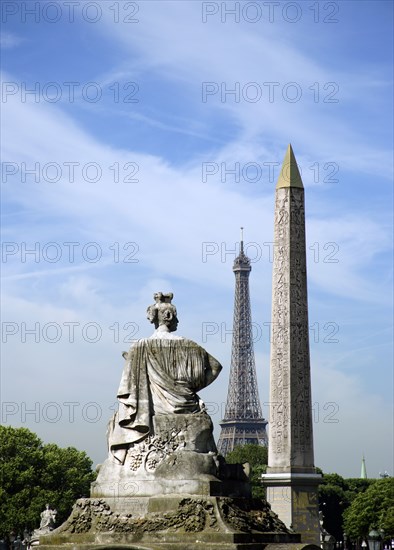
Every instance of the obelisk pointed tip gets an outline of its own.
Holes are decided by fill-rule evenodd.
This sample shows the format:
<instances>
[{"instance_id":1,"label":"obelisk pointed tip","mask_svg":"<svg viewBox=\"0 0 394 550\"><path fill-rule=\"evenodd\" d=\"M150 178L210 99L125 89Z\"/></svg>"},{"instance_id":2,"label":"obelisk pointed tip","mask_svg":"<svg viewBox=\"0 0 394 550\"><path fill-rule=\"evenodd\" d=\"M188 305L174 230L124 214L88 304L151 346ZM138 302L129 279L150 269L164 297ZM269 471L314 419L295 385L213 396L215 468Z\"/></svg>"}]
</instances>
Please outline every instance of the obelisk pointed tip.
<instances>
[{"instance_id":1,"label":"obelisk pointed tip","mask_svg":"<svg viewBox=\"0 0 394 550\"><path fill-rule=\"evenodd\" d=\"M276 188L277 189L285 187L294 187L303 188L303 184L294 153L291 143L289 143L282 166L277 183Z\"/></svg>"}]
</instances>

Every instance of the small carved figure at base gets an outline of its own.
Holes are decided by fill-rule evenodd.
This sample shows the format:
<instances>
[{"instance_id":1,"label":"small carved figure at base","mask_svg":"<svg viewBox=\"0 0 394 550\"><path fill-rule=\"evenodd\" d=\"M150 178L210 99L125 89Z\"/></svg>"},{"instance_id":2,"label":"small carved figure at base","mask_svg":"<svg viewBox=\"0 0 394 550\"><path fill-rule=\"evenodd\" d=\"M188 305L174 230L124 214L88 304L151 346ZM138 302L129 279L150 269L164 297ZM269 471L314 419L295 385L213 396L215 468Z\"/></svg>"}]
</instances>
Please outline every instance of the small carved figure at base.
<instances>
[{"instance_id":1,"label":"small carved figure at base","mask_svg":"<svg viewBox=\"0 0 394 550\"><path fill-rule=\"evenodd\" d=\"M31 546L35 546L39 544L39 536L48 534L55 529L55 522L57 513L56 509L52 510L49 506L49 504L46 504L46 508L41 514L41 518L40 527L34 531L31 537L31 543L30 541Z\"/></svg>"}]
</instances>

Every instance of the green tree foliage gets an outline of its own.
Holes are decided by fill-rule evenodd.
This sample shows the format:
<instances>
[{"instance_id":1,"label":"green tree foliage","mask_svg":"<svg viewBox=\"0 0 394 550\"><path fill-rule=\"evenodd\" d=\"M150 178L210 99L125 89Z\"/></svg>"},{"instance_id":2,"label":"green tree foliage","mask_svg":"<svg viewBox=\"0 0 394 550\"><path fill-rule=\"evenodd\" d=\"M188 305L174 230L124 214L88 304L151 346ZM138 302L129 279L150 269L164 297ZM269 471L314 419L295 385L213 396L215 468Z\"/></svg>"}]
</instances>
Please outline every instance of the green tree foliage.
<instances>
[{"instance_id":1,"label":"green tree foliage","mask_svg":"<svg viewBox=\"0 0 394 550\"><path fill-rule=\"evenodd\" d=\"M342 523L343 521L343 513L349 504L346 494L347 488L346 480L337 474L323 474L323 478L322 483L319 487L319 507L323 512L324 518L323 527L338 541L343 539Z\"/></svg>"},{"instance_id":2,"label":"green tree foliage","mask_svg":"<svg viewBox=\"0 0 394 550\"><path fill-rule=\"evenodd\" d=\"M324 528L338 540L343 540L343 532L345 531L351 538L355 540L361 536L354 530L348 531L348 523L344 524L344 517L349 513L348 511L356 499L360 499L379 482L374 479L370 479L352 478L346 479L337 474L323 474L323 481L319 488L319 506L324 515ZM370 520L367 527L367 533L372 522ZM386 505L385 510L389 511Z\"/></svg>"},{"instance_id":3,"label":"green tree foliage","mask_svg":"<svg viewBox=\"0 0 394 550\"><path fill-rule=\"evenodd\" d=\"M226 458L226 462L230 464L240 463L241 464L248 462L250 464L251 470L250 478L252 489L252 496L256 498L264 498L265 492L261 484L261 474L266 472L266 468L268 457L268 448L254 444L248 444L246 445L236 447L233 451L227 454Z\"/></svg>"},{"instance_id":4,"label":"green tree foliage","mask_svg":"<svg viewBox=\"0 0 394 550\"><path fill-rule=\"evenodd\" d=\"M86 453L71 447L67 448L61 448L54 444L48 444L44 445L37 435L25 428L16 428L0 426L0 535L4 536L13 531L22 534L25 528L31 529L38 528L40 521L40 514L47 503L58 511L57 520L58 525L68 517L75 499L89 495L90 484L96 476L92 471L92 462Z\"/></svg>"},{"instance_id":5,"label":"green tree foliage","mask_svg":"<svg viewBox=\"0 0 394 550\"><path fill-rule=\"evenodd\" d=\"M348 535L353 539L366 538L371 528L383 530L386 538L390 538L394 537L394 479L393 477L377 480L373 483L363 492L357 495L349 507L344 513L344 528Z\"/></svg>"}]
</instances>

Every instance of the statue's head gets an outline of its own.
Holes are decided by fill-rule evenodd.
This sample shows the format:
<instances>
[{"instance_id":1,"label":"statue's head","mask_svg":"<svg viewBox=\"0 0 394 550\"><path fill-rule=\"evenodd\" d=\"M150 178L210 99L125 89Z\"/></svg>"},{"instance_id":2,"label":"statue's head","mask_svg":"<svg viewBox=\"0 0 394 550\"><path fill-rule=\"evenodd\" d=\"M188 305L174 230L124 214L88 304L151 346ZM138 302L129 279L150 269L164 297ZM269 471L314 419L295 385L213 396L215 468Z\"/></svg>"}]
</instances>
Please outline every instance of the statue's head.
<instances>
[{"instance_id":1,"label":"statue's head","mask_svg":"<svg viewBox=\"0 0 394 550\"><path fill-rule=\"evenodd\" d=\"M156 292L154 296L155 303L147 308L147 317L150 322L154 324L156 329L160 326L165 326L171 332L177 331L178 320L176 307L171 302L174 293L163 294L162 292Z\"/></svg>"}]
</instances>

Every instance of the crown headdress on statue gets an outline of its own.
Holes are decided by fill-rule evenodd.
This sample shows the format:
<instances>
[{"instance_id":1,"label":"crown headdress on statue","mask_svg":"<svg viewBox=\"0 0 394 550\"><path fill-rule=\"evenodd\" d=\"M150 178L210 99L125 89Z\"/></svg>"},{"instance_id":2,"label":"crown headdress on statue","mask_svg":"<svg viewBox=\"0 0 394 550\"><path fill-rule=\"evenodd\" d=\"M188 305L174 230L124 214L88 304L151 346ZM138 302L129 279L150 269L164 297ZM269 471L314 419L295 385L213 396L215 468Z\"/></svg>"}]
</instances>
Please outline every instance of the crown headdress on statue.
<instances>
[{"instance_id":1,"label":"crown headdress on statue","mask_svg":"<svg viewBox=\"0 0 394 550\"><path fill-rule=\"evenodd\" d=\"M154 294L154 299L156 303L157 304L166 303L171 304L171 302L173 298L173 293L167 293L165 294L161 292L158 292Z\"/></svg>"}]
</instances>

